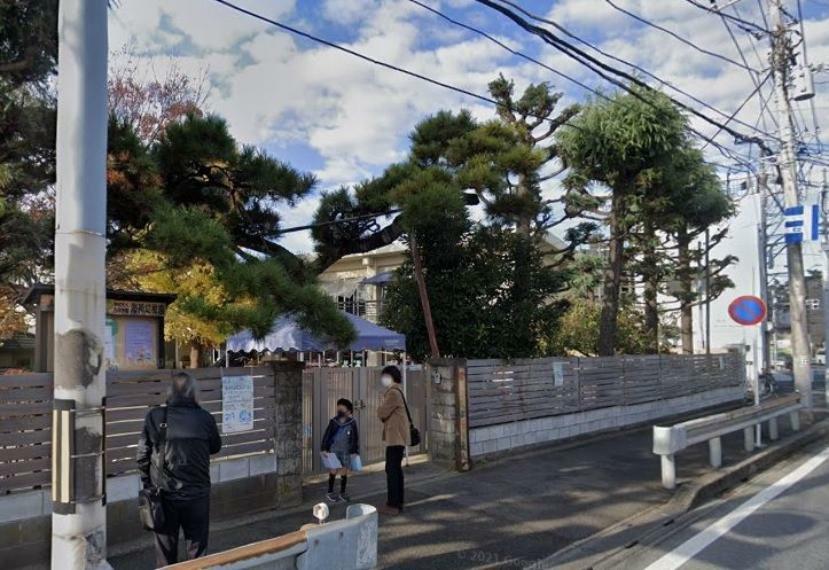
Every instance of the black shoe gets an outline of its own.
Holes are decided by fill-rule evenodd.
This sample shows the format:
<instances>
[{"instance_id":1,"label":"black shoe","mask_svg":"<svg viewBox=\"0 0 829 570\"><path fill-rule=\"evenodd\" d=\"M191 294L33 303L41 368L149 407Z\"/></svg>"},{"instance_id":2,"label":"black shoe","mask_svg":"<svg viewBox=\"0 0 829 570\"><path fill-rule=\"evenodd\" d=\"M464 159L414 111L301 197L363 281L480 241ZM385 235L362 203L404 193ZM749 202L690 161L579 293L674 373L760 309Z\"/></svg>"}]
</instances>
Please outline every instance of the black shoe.
<instances>
[{"instance_id":1,"label":"black shoe","mask_svg":"<svg viewBox=\"0 0 829 570\"><path fill-rule=\"evenodd\" d=\"M340 493L340 499L346 502L350 502L351 500L350 495L346 494L348 493L342 492L344 493Z\"/></svg>"},{"instance_id":2,"label":"black shoe","mask_svg":"<svg viewBox=\"0 0 829 570\"><path fill-rule=\"evenodd\" d=\"M334 492L331 492L327 493L326 498L331 504L336 503L341 501L340 495Z\"/></svg>"}]
</instances>

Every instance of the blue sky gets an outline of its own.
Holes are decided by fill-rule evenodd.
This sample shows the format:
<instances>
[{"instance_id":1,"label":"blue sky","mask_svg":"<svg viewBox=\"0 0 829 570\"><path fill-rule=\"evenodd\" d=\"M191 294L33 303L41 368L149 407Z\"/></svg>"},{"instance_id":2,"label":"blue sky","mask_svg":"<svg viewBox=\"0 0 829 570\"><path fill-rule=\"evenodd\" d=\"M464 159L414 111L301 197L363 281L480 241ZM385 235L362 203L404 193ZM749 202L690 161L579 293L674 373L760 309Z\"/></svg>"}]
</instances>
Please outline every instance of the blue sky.
<instances>
[{"instance_id":1,"label":"blue sky","mask_svg":"<svg viewBox=\"0 0 829 570\"><path fill-rule=\"evenodd\" d=\"M206 72L209 79L208 109L226 117L235 136L243 143L255 144L300 169L316 173L320 180L318 191L353 183L382 171L389 164L404 157L408 147L407 135L418 120L441 109L467 107L480 119L492 118L492 109L485 104L369 64L270 27L209 0L120 0L110 17L110 48L116 50L127 44L146 69L159 74L172 65L195 75ZM237 0L237 4L375 57L478 93L485 93L487 83L501 72L515 80L519 88L531 82L550 81L566 94L564 103L585 100L585 92L544 69L512 56L481 37L456 27L407 0ZM730 115L754 88L745 70L702 54L614 10L605 0L519 1L528 10L550 18L615 55L638 64ZM549 65L592 86L610 89L600 78L520 30L501 15L471 0L422 0L457 19L480 28ZM735 58L739 56L720 19L681 0L613 0L617 4L677 32L708 49ZM804 1L810 61L829 63L829 2ZM307 223L317 206L316 195L283 214L288 225ZM734 30L752 66L760 66L766 47L763 42L752 46L749 34ZM756 0L740 0L736 6L746 18L761 23ZM284 244L300 252L312 250L307 234L292 234ZM753 100L737 117L753 123L760 104ZM694 126L710 135L715 129L695 119ZM823 123L829 124L825 109L818 109ZM728 135L720 134L718 141L731 145ZM711 160L725 160L710 148ZM553 181L547 191L555 194L557 186Z\"/></svg>"}]
</instances>

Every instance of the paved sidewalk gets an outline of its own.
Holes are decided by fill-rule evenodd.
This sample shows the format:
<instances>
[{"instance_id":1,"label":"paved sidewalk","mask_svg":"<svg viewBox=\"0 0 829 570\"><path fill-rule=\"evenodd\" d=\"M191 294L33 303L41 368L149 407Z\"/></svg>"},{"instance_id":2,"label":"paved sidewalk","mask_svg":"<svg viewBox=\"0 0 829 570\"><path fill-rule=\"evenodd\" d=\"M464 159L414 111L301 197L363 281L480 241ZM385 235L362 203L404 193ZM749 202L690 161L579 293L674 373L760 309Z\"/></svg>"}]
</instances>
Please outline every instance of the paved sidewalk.
<instances>
[{"instance_id":1,"label":"paved sidewalk","mask_svg":"<svg viewBox=\"0 0 829 570\"><path fill-rule=\"evenodd\" d=\"M545 448L476 467L465 474L447 473L426 462L407 467L407 509L402 516L380 520L380 567L414 569L519 568L539 560L572 543L642 511L665 503L671 495L660 486L659 459L651 453L651 432L650 428L607 436L575 445ZM290 532L313 520L310 507L324 496L324 482L306 486L304 506L286 513L274 512L260 514L246 521L235 521L235 527L218 526L211 531L211 552ZM385 474L381 471L350 477L349 489L355 500L378 505L384 502ZM678 457L678 476L681 481L707 473L707 446L701 445L690 448ZM116 570L152 569L153 553L149 542L138 552L109 558ZM748 455L742 449L742 432L723 438L725 464L734 464ZM344 506L332 509L334 519L344 517ZM790 434L786 424L781 434L783 438Z\"/></svg>"}]
</instances>

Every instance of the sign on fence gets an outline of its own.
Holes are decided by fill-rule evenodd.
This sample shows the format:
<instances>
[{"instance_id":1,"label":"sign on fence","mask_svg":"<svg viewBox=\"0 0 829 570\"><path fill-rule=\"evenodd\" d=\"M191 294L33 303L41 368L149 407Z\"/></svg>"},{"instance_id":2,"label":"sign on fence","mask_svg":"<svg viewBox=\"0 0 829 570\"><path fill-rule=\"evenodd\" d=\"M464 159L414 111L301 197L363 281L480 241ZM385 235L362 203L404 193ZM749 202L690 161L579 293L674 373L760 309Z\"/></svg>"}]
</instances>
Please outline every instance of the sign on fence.
<instances>
[{"instance_id":1,"label":"sign on fence","mask_svg":"<svg viewBox=\"0 0 829 570\"><path fill-rule=\"evenodd\" d=\"M254 411L253 406L253 378L249 375L242 376L222 376L222 430L224 434L252 430L253 428Z\"/></svg>"}]
</instances>

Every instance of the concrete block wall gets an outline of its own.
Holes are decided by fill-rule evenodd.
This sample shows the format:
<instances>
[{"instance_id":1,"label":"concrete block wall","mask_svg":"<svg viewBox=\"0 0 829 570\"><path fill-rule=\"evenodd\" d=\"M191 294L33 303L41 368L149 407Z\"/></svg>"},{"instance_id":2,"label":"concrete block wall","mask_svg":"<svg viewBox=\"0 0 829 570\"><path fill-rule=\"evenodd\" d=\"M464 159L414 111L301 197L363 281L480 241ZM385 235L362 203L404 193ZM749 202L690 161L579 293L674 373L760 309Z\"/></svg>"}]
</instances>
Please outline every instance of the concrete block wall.
<instances>
[{"instance_id":1,"label":"concrete block wall","mask_svg":"<svg viewBox=\"0 0 829 570\"><path fill-rule=\"evenodd\" d=\"M302 471L303 441L302 406L302 379L304 362L273 362L272 366L274 371L275 393L275 413L274 423L275 429L274 446L277 464L279 502L281 506L292 506L302 502Z\"/></svg>"},{"instance_id":2,"label":"concrete block wall","mask_svg":"<svg viewBox=\"0 0 829 570\"><path fill-rule=\"evenodd\" d=\"M734 386L691 395L628 406L617 406L569 414L525 420L477 428L469 430L469 450L471 458L479 458L537 444L564 440L641 424L654 420L737 401L744 399L744 387Z\"/></svg>"},{"instance_id":3,"label":"concrete block wall","mask_svg":"<svg viewBox=\"0 0 829 570\"><path fill-rule=\"evenodd\" d=\"M431 386L430 404L431 416L429 424L429 451L432 461L463 471L469 468L468 442L466 424L466 392L465 383L466 361L461 359L443 359L430 362L426 370Z\"/></svg>"}]
</instances>

